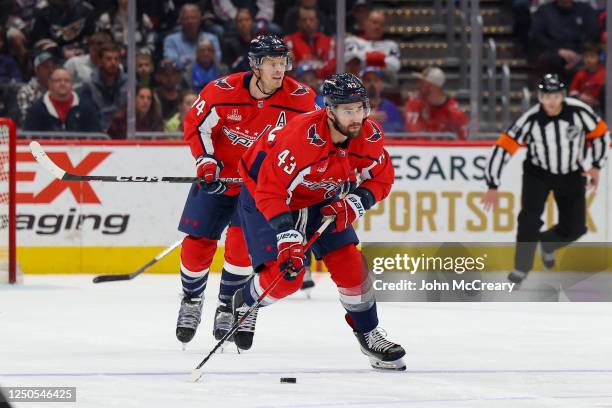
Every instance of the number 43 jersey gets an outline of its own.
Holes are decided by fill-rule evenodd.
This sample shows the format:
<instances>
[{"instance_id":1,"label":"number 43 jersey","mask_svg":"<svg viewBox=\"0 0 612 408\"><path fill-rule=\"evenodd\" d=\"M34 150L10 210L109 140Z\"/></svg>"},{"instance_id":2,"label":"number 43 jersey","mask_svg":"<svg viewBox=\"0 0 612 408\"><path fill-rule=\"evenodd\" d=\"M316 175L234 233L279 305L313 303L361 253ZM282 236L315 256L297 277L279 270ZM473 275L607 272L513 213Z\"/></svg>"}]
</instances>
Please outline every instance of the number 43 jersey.
<instances>
[{"instance_id":1,"label":"number 43 jersey","mask_svg":"<svg viewBox=\"0 0 612 408\"><path fill-rule=\"evenodd\" d=\"M239 166L239 171L245 185L254 199L257 207L267 220L286 212L306 208L333 198L345 182L352 181L359 175L362 181L360 188L367 189L376 202L385 198L389 193L394 180L394 170L388 154L384 147L384 137L382 126L369 117L364 123L359 137L335 146L332 142L325 109L301 115L294 119L282 129L274 129L265 137L259 140L243 157Z\"/></svg>"},{"instance_id":2,"label":"number 43 jersey","mask_svg":"<svg viewBox=\"0 0 612 408\"><path fill-rule=\"evenodd\" d=\"M186 115L184 123L184 139L189 145L194 158L206 154L214 157L224 165L219 176L232 178L239 177L237 170L238 161L245 151L261 137L267 135L272 128L284 126L290 119L300 114L316 109L315 100L316 95L313 90L289 77L285 76L282 87L269 97L264 99L254 99L249 92L249 84L253 75L252 71L233 74L213 81L205 86ZM240 184L228 185L227 195L238 195L240 188Z\"/></svg>"}]
</instances>

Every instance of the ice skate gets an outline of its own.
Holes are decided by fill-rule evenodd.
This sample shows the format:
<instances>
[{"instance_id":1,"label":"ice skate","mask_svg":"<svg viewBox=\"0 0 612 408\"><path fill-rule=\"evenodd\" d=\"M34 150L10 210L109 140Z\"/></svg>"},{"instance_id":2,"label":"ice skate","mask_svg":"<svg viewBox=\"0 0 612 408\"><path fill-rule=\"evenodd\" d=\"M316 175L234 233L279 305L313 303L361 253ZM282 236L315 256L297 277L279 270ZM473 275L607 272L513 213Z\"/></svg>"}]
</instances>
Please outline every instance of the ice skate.
<instances>
[{"instance_id":1,"label":"ice skate","mask_svg":"<svg viewBox=\"0 0 612 408\"><path fill-rule=\"evenodd\" d=\"M239 350L247 350L251 348L255 331L256 322L257 318L258 308L255 308L239 326L233 337L234 342ZM232 310L234 322L242 318L249 308L244 302L242 296L242 290L238 290L234 295L232 302Z\"/></svg>"},{"instance_id":2,"label":"ice skate","mask_svg":"<svg viewBox=\"0 0 612 408\"><path fill-rule=\"evenodd\" d=\"M354 331L355 336L359 342L362 353L369 357L371 366L376 369L387 370L393 370L402 371L407 369L402 357L405 355L405 351L400 345L387 340L385 331L379 327L374 329L365 333Z\"/></svg>"},{"instance_id":3,"label":"ice skate","mask_svg":"<svg viewBox=\"0 0 612 408\"><path fill-rule=\"evenodd\" d=\"M540 255L542 263L546 271L547 270L551 270L555 265L555 255L554 251L550 252L546 252L541 242L540 247Z\"/></svg>"},{"instance_id":4,"label":"ice skate","mask_svg":"<svg viewBox=\"0 0 612 408\"><path fill-rule=\"evenodd\" d=\"M513 270L507 277L509 281L516 284L516 285L520 285L525 278L526 278L528 274L529 273L516 270Z\"/></svg>"},{"instance_id":5,"label":"ice skate","mask_svg":"<svg viewBox=\"0 0 612 408\"><path fill-rule=\"evenodd\" d=\"M225 336L232 326L234 321L232 312L231 307L225 304L219 304L216 310L215 315L213 331L214 336L217 341L221 340ZM233 342L233 336L231 336L225 341Z\"/></svg>"},{"instance_id":6,"label":"ice skate","mask_svg":"<svg viewBox=\"0 0 612 408\"><path fill-rule=\"evenodd\" d=\"M177 339L184 344L190 342L194 336L201 319L203 300L201 297L191 297L184 295L181 304L177 321L176 334Z\"/></svg>"},{"instance_id":7,"label":"ice skate","mask_svg":"<svg viewBox=\"0 0 612 408\"><path fill-rule=\"evenodd\" d=\"M307 298L310 298L312 290L315 285L314 281L312 279L312 273L309 267L306 267L305 270L302 286L301 286L300 290L306 294Z\"/></svg>"}]
</instances>

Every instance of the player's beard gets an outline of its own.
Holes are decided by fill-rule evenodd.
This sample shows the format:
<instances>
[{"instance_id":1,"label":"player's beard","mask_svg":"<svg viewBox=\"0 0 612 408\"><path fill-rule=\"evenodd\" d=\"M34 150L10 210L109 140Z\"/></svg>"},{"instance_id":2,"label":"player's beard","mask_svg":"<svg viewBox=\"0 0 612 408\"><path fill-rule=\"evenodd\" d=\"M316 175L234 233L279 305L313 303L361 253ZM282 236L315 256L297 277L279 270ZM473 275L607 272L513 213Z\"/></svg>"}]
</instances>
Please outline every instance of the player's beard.
<instances>
[{"instance_id":1,"label":"player's beard","mask_svg":"<svg viewBox=\"0 0 612 408\"><path fill-rule=\"evenodd\" d=\"M353 122L346 126L342 126L334 115L333 124L336 130L345 136L349 139L354 139L358 137L361 133L363 122Z\"/></svg>"}]
</instances>

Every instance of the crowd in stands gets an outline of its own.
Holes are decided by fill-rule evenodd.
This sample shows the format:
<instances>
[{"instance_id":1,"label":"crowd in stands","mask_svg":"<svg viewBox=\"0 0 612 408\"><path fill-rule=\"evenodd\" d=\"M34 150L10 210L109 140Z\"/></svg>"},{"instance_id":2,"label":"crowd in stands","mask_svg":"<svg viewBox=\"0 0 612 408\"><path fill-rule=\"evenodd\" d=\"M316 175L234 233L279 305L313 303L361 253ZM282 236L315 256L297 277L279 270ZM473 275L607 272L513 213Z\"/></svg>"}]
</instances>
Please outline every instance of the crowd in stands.
<instances>
[{"instance_id":1,"label":"crowd in stands","mask_svg":"<svg viewBox=\"0 0 612 408\"><path fill-rule=\"evenodd\" d=\"M605 3L573 0L553 0L539 5L530 19L522 19L522 26L514 29L529 33L524 46L533 65L533 82L546 73L556 73L570 86L570 94L580 99L602 114L604 109L604 94L605 72L604 65L605 55L603 51L607 38L605 23ZM521 2L526 0L513 0Z\"/></svg>"},{"instance_id":2,"label":"crowd in stands","mask_svg":"<svg viewBox=\"0 0 612 408\"><path fill-rule=\"evenodd\" d=\"M261 33L273 33L284 39L293 52L293 70L289 74L318 91L323 79L336 71L335 1L309 0L165 0L153 1L137 0L136 54L136 130L150 132L181 132L183 117L199 91L208 83L229 73L249 70L247 51L251 40ZM87 131L106 132L112 138L126 138L128 0L0 0L0 115L15 118L21 129L37 131ZM416 87L407 99L402 100L397 88L400 65L399 43L385 37L385 13L363 0L347 0L347 34L344 38L344 70L361 76L370 95L372 117L381 122L386 132L453 132L460 139L468 138L466 113L445 89L445 72L439 67L429 67L415 74ZM605 72L603 66L602 43L606 41L604 12L596 10L587 3L570 0L555 0L539 5L534 13L527 9L533 5L532 0L513 0L518 37L533 64L535 77L544 72L559 72L571 86L569 92L597 109L603 108Z\"/></svg>"}]
</instances>

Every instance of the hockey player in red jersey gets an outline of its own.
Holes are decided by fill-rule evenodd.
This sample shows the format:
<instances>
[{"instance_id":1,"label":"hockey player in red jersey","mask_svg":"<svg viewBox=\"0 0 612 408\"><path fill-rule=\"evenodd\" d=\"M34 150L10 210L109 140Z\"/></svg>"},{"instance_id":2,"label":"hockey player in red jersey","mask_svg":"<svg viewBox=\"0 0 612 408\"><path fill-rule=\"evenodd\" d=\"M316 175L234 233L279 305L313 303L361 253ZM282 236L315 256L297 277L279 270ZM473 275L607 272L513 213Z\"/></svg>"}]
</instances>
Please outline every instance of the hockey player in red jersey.
<instances>
[{"instance_id":1,"label":"hockey player in red jersey","mask_svg":"<svg viewBox=\"0 0 612 408\"><path fill-rule=\"evenodd\" d=\"M388 196L394 179L394 171L388 154L384 148L382 126L368 117L369 109L367 93L360 80L351 74L344 73L332 76L324 82L322 90L326 109L298 116L282 129L278 128L259 140L242 158L239 167L244 183L239 199L238 210L253 266L258 273L252 276L246 286L234 294L232 305L235 319L240 319L281 272L284 278L264 297L261 305L265 306L285 297L299 289L304 275L304 243L321 224L323 216L335 216L335 222L311 245L315 256L324 261L339 291L341 303L347 311L346 318L359 342L362 352L368 356L373 367L381 369L404 370L404 348L387 340L379 328L374 294L365 263L356 246L358 239L351 225L376 203ZM339 191L355 180L356 173L363 182L344 197L339 196ZM249 325L248 315L240 325Z\"/></svg>"},{"instance_id":2,"label":"hockey player in red jersey","mask_svg":"<svg viewBox=\"0 0 612 408\"><path fill-rule=\"evenodd\" d=\"M179 341L186 343L192 339L201 319L203 296L210 266L223 230L228 227L225 248L225 260L222 273L218 307L215 315L214 334L218 340L226 333L233 321L229 303L234 292L243 286L253 271L236 212L237 197L240 191L240 184L225 184L218 179L238 177L237 166L239 159L245 151L261 137L267 137L271 129L281 127L293 117L316 108L314 100L316 95L311 89L284 74L292 68L287 45L275 36L265 35L258 37L251 42L248 53L251 71L233 74L211 82L202 90L186 116L184 124L184 136L195 159L197 175L203 182L192 185L180 221L179 230L188 234L183 241L181 251L181 279L184 294L178 316L176 335ZM233 339L239 348L247 350L251 346L256 315L250 327L236 333Z\"/></svg>"}]
</instances>

